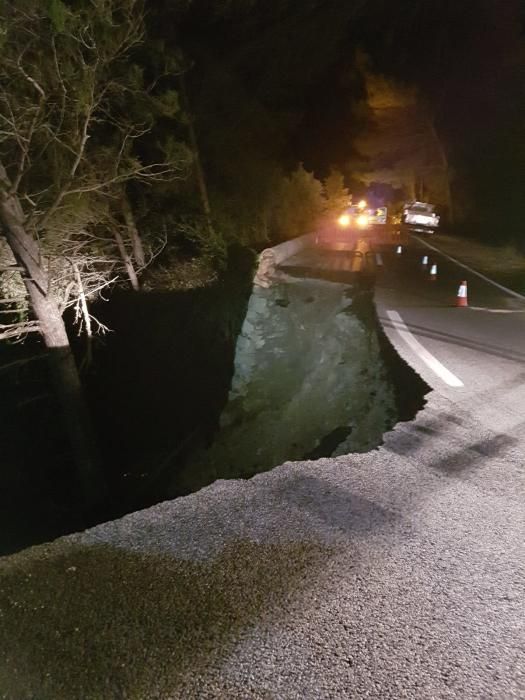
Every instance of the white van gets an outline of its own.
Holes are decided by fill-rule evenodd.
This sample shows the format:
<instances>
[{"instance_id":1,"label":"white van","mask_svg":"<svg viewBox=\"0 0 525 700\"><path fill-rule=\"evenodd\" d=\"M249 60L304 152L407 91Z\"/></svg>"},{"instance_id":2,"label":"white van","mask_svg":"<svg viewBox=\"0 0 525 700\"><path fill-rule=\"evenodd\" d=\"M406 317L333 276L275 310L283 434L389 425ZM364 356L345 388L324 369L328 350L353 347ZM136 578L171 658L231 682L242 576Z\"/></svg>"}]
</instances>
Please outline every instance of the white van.
<instances>
[{"instance_id":1,"label":"white van","mask_svg":"<svg viewBox=\"0 0 525 700\"><path fill-rule=\"evenodd\" d=\"M418 230L424 232L432 233L438 228L440 217L436 214L434 205L427 203L418 201L415 201L405 204L403 211L402 222L414 230Z\"/></svg>"}]
</instances>

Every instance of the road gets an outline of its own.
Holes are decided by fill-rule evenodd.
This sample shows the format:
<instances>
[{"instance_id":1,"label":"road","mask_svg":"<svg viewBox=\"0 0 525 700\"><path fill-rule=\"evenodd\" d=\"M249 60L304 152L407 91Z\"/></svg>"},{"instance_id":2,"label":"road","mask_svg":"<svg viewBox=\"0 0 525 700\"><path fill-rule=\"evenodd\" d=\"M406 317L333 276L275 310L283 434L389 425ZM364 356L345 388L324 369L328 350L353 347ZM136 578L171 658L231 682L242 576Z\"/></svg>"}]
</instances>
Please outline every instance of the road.
<instances>
[{"instance_id":1,"label":"road","mask_svg":"<svg viewBox=\"0 0 525 700\"><path fill-rule=\"evenodd\" d=\"M525 319L520 302L437 256L438 279L431 282L420 266L423 245L413 239L401 255L385 249L376 294L379 315L391 342L431 387L425 408L410 422L398 424L376 451L328 459L287 463L247 481L218 481L199 492L0 561L0 688L5 698L177 698L344 699L525 698L525 484L524 377ZM452 307L458 283L467 278L470 304L484 310ZM435 374L439 365L451 374Z\"/></svg>"},{"instance_id":2,"label":"road","mask_svg":"<svg viewBox=\"0 0 525 700\"><path fill-rule=\"evenodd\" d=\"M398 351L437 392L474 416L489 429L504 432L519 433L525 406L523 390L525 351L525 299L510 294L476 275L474 271L462 268L427 246L427 240L415 236L399 255L391 248L383 253L384 267L378 279L375 298L380 320L391 341ZM462 280L467 282L468 308L455 308L458 290ZM418 344L438 362L447 372L433 366L419 349ZM432 280L429 273L432 263L437 264L437 278ZM424 267L421 260L428 255L428 265Z\"/></svg>"}]
</instances>

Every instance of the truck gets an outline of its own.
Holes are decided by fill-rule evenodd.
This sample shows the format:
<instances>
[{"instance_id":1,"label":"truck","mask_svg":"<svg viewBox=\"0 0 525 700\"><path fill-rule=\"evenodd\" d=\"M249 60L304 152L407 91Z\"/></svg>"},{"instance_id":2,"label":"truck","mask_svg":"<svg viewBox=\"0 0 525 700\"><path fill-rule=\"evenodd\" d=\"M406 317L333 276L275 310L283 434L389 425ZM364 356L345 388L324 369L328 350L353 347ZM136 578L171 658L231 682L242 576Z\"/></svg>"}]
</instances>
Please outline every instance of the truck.
<instances>
[{"instance_id":1,"label":"truck","mask_svg":"<svg viewBox=\"0 0 525 700\"><path fill-rule=\"evenodd\" d=\"M435 206L427 202L413 201L405 204L403 210L402 223L410 227L411 230L428 233L432 233L438 228L440 219L439 215L435 211Z\"/></svg>"},{"instance_id":2,"label":"truck","mask_svg":"<svg viewBox=\"0 0 525 700\"><path fill-rule=\"evenodd\" d=\"M370 208L364 200L356 205L350 205L346 211L339 219L339 224L343 226L352 226L363 229L369 226L380 224L383 225L387 223L387 207Z\"/></svg>"}]
</instances>

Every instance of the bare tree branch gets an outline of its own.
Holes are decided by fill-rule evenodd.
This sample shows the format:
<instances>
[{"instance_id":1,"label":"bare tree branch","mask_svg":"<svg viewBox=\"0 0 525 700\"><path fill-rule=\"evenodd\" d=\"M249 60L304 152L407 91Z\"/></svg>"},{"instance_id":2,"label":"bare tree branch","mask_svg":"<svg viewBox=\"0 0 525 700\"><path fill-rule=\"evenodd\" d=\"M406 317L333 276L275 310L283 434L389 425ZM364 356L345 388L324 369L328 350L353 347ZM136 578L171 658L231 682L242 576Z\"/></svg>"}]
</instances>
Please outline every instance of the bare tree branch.
<instances>
[{"instance_id":1,"label":"bare tree branch","mask_svg":"<svg viewBox=\"0 0 525 700\"><path fill-rule=\"evenodd\" d=\"M40 331L40 326L38 322L30 321L14 324L0 324L0 340L4 340L14 338L20 338L27 335L27 334Z\"/></svg>"},{"instance_id":2,"label":"bare tree branch","mask_svg":"<svg viewBox=\"0 0 525 700\"><path fill-rule=\"evenodd\" d=\"M53 215L66 195L73 193L67 189L73 181L76 173L84 154L86 144L89 138L89 128L92 114L93 104L93 94L92 101L90 106L87 111L83 124L81 138L77 153L66 181L58 193L54 201L49 208L40 223L40 228L45 229L47 223Z\"/></svg>"}]
</instances>

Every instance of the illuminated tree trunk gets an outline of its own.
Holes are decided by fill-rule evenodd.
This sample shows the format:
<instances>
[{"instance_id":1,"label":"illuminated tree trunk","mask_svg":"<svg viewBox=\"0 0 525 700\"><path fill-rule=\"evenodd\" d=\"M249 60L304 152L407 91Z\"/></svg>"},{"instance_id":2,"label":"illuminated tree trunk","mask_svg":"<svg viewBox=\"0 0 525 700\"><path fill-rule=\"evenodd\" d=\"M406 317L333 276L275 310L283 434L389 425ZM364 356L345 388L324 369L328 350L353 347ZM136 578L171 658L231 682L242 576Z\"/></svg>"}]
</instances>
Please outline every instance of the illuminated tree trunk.
<instances>
[{"instance_id":1,"label":"illuminated tree trunk","mask_svg":"<svg viewBox=\"0 0 525 700\"><path fill-rule=\"evenodd\" d=\"M23 277L33 313L38 322L40 333L47 349L53 384L62 409L63 417L76 464L77 474L83 493L86 509L100 505L105 498L105 486L96 452L89 416L77 367L73 355L60 309L56 300L49 292L47 275L42 266L38 244L25 229L23 212L17 196L4 190L0 203L0 219L5 237L18 263L23 270ZM9 184L5 169L0 163L0 179L4 186Z\"/></svg>"},{"instance_id":2,"label":"illuminated tree trunk","mask_svg":"<svg viewBox=\"0 0 525 700\"><path fill-rule=\"evenodd\" d=\"M146 264L144 249L140 235L138 230L130 203L125 190L123 190L121 200L123 216L127 227L129 237L132 245L133 255L136 263L139 268L144 268Z\"/></svg>"},{"instance_id":3,"label":"illuminated tree trunk","mask_svg":"<svg viewBox=\"0 0 525 700\"><path fill-rule=\"evenodd\" d=\"M138 277L131 258L127 251L120 232L115 228L113 232L120 255L124 263L125 268L132 287L134 291L140 291L140 286Z\"/></svg>"}]
</instances>

